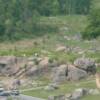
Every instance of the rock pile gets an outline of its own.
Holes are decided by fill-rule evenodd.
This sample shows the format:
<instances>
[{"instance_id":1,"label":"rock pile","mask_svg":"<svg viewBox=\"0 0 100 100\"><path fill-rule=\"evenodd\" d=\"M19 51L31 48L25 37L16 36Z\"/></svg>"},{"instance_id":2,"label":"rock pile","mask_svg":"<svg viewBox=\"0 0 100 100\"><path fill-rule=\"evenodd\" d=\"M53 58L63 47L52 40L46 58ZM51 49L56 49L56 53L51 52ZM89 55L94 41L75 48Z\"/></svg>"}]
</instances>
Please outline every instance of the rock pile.
<instances>
[{"instance_id":1,"label":"rock pile","mask_svg":"<svg viewBox=\"0 0 100 100\"><path fill-rule=\"evenodd\" d=\"M54 68L52 76L52 79L54 83L59 83L63 82L67 80L73 81L77 81L81 79L86 78L90 75L92 75L96 73L96 69L95 62L92 60L88 58L79 58L77 59L76 59L73 65L67 64L69 65L61 65L58 67Z\"/></svg>"},{"instance_id":2,"label":"rock pile","mask_svg":"<svg viewBox=\"0 0 100 100\"><path fill-rule=\"evenodd\" d=\"M43 57L35 56L27 58L23 57L24 58L20 57L8 56L3 56L5 57L0 57L0 74L8 75L12 75L17 76L17 77L26 75L29 76L36 76L48 73L52 73L52 77L53 83L56 83L63 82L67 80L75 81L85 78L90 75L95 74L96 70L95 62L92 60L88 58L79 58L75 60L73 65L69 64L65 65L67 64L62 64L62 65L55 61L51 61L48 57ZM54 71L51 71L52 70Z\"/></svg>"},{"instance_id":3,"label":"rock pile","mask_svg":"<svg viewBox=\"0 0 100 100\"><path fill-rule=\"evenodd\" d=\"M80 69L84 70L88 73L95 74L96 70L96 66L94 61L92 59L86 58L80 58L76 59L74 63L75 67L79 68Z\"/></svg>"}]
</instances>

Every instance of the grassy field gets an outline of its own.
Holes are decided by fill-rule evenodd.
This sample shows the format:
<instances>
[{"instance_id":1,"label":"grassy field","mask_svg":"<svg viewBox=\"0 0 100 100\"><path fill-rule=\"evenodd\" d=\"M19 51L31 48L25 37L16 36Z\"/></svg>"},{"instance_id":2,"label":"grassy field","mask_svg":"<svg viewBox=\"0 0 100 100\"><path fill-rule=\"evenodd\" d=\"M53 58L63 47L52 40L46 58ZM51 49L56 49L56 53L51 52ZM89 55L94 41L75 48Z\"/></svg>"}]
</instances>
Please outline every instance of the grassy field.
<instances>
[{"instance_id":1,"label":"grassy field","mask_svg":"<svg viewBox=\"0 0 100 100\"><path fill-rule=\"evenodd\" d=\"M79 88L91 88L89 89L93 88L91 89L96 88L95 81L92 81L86 80L85 79L85 83L83 79L83 81L77 82L72 83L74 82L67 82L64 84L60 85L60 88L56 90L52 91L47 91L42 89L27 91L28 92L23 92L23 94L24 94L36 97L43 98L47 99L48 97L48 96L52 95L51 96L55 95L64 94L70 93L76 89ZM89 95L90 96L86 96L80 100L99 100L100 96L100 95L91 95L93 96Z\"/></svg>"},{"instance_id":2,"label":"grassy field","mask_svg":"<svg viewBox=\"0 0 100 100\"><path fill-rule=\"evenodd\" d=\"M99 100L100 99L100 95L90 95L85 97L81 100Z\"/></svg>"}]
</instances>

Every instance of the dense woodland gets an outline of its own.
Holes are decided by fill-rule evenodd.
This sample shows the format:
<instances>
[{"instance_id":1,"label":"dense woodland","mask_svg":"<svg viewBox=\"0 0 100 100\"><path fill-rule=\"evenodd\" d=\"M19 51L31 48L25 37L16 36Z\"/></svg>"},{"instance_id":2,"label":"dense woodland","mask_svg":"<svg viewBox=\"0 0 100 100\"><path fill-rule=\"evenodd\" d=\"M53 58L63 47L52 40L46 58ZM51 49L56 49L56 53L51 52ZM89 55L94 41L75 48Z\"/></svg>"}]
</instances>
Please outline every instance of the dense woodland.
<instances>
[{"instance_id":1,"label":"dense woodland","mask_svg":"<svg viewBox=\"0 0 100 100\"><path fill-rule=\"evenodd\" d=\"M7 39L11 40L12 38L17 40L18 38L22 36L22 33L24 33L24 36L29 33L30 34L36 34L36 30L40 30L37 28L40 27L36 24L39 22L40 16L49 16L66 15L76 15L74 14L81 15L87 15L89 13L92 1L93 0L0 0L0 39L3 40Z\"/></svg>"}]
</instances>

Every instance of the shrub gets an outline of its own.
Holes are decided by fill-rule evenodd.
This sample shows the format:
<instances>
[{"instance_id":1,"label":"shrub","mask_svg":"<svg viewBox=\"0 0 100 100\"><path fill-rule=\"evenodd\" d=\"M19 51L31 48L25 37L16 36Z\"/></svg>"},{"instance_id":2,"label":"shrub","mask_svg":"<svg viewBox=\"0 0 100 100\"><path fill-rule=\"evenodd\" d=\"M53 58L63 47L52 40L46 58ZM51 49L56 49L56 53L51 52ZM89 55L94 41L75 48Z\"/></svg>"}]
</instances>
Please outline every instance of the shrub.
<instances>
[{"instance_id":1,"label":"shrub","mask_svg":"<svg viewBox=\"0 0 100 100\"><path fill-rule=\"evenodd\" d=\"M89 23L86 28L82 35L83 35L83 38L88 39L92 39L97 37L100 36L100 8L98 8L91 10L91 11L88 17L88 19Z\"/></svg>"}]
</instances>

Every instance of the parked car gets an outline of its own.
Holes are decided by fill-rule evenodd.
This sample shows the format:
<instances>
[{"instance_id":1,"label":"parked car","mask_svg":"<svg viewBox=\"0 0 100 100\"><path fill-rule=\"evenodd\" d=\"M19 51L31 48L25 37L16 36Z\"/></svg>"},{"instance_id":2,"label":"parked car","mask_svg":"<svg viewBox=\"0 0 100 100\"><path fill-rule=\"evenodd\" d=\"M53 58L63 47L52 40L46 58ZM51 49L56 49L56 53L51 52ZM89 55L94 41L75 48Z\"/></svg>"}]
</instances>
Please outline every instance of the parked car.
<instances>
[{"instance_id":1,"label":"parked car","mask_svg":"<svg viewBox=\"0 0 100 100\"><path fill-rule=\"evenodd\" d=\"M4 91L4 88L0 88L0 93Z\"/></svg>"},{"instance_id":2,"label":"parked car","mask_svg":"<svg viewBox=\"0 0 100 100\"><path fill-rule=\"evenodd\" d=\"M1 93L0 91L0 96L10 96L11 95L11 91L2 91Z\"/></svg>"}]
</instances>

